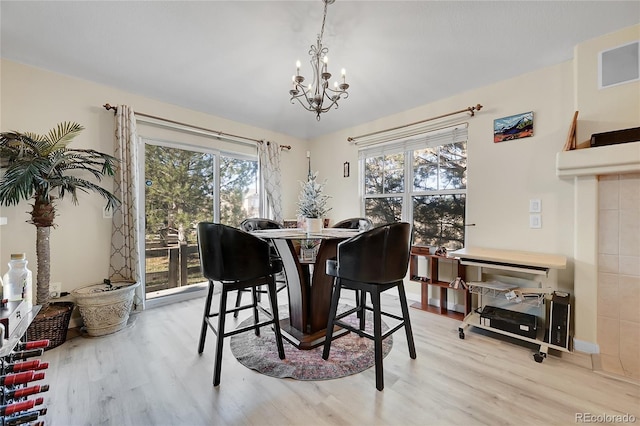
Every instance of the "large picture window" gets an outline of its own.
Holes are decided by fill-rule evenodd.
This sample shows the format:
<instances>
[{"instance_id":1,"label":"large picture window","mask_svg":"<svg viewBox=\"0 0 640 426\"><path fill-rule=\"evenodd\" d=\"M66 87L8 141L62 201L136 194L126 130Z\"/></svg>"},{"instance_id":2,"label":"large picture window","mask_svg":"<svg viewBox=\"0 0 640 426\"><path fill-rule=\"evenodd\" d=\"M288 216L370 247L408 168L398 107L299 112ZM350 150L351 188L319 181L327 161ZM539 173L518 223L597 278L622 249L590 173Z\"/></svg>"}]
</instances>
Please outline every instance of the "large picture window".
<instances>
[{"instance_id":1,"label":"large picture window","mask_svg":"<svg viewBox=\"0 0 640 426\"><path fill-rule=\"evenodd\" d=\"M150 140L145 140L144 164L145 236L145 291L148 299L165 295L179 288L207 281L201 276L196 233L197 224L202 221L213 221L236 227L245 217L259 217L258 159L253 156Z\"/></svg>"},{"instance_id":2,"label":"large picture window","mask_svg":"<svg viewBox=\"0 0 640 426\"><path fill-rule=\"evenodd\" d=\"M457 249L464 246L464 228L467 179L467 134L466 129L453 128L435 135L422 135L410 139L362 149L360 154L363 188L363 207L365 215L377 225L403 220L413 223L413 244L432 246L445 246L449 249Z\"/></svg>"}]
</instances>

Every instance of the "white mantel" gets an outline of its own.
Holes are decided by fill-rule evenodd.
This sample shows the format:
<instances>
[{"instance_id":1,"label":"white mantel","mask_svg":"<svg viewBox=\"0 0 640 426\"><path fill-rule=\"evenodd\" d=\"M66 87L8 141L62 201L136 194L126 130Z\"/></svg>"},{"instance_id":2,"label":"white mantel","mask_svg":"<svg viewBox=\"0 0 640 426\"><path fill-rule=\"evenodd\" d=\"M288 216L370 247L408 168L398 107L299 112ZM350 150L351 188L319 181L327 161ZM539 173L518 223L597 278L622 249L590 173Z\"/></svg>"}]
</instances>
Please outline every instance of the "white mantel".
<instances>
[{"instance_id":1,"label":"white mantel","mask_svg":"<svg viewBox=\"0 0 640 426\"><path fill-rule=\"evenodd\" d=\"M556 162L557 176L562 177L591 176L636 172L640 171L640 141L636 142L559 152L556 157Z\"/></svg>"},{"instance_id":2,"label":"white mantel","mask_svg":"<svg viewBox=\"0 0 640 426\"><path fill-rule=\"evenodd\" d=\"M574 261L575 329L574 344L576 350L591 353L599 352L597 341L597 295L598 273L598 176L602 175L640 172L640 141L636 142L559 152L556 157L556 166L557 176L561 178L572 178L574 182Z\"/></svg>"}]
</instances>

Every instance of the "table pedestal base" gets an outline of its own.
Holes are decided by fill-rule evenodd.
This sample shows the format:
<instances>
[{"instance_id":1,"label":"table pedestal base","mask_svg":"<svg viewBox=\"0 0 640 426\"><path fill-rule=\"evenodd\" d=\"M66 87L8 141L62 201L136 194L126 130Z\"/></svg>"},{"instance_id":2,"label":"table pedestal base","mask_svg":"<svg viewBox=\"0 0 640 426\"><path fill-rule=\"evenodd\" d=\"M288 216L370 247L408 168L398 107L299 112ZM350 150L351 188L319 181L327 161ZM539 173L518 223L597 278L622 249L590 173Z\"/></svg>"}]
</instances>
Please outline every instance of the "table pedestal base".
<instances>
[{"instance_id":1,"label":"table pedestal base","mask_svg":"<svg viewBox=\"0 0 640 426\"><path fill-rule=\"evenodd\" d=\"M324 344L326 334L326 330L321 330L311 334L307 334L303 333L291 326L288 318L280 320L280 325L282 336L285 339L298 349L303 350L309 350L315 348ZM335 339L349 333L349 330L336 326L334 326L333 339Z\"/></svg>"}]
</instances>

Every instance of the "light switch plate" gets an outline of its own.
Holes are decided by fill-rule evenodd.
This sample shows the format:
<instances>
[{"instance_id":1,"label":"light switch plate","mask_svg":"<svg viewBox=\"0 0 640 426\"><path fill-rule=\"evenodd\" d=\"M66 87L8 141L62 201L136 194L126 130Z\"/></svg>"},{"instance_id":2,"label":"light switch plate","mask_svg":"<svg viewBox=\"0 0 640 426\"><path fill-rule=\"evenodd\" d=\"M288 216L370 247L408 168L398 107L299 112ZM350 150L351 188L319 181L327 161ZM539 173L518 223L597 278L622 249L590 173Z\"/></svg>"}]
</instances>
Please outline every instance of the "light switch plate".
<instances>
[{"instance_id":1,"label":"light switch plate","mask_svg":"<svg viewBox=\"0 0 640 426\"><path fill-rule=\"evenodd\" d=\"M542 227L541 219L541 215L539 214L530 214L529 219L529 224L530 228L534 229L538 229Z\"/></svg>"},{"instance_id":2,"label":"light switch plate","mask_svg":"<svg viewBox=\"0 0 640 426\"><path fill-rule=\"evenodd\" d=\"M530 199L529 202L529 212L532 213L540 213L541 211L541 200L539 199Z\"/></svg>"}]
</instances>

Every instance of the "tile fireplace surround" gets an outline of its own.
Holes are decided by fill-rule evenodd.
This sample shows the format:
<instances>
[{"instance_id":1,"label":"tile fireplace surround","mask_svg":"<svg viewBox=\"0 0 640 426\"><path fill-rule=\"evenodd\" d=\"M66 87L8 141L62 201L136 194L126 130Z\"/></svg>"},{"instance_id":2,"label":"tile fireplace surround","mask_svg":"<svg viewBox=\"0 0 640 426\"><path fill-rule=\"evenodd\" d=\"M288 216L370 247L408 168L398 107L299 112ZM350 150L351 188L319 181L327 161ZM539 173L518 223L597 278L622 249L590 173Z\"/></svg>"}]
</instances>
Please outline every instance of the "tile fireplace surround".
<instances>
[{"instance_id":1,"label":"tile fireplace surround","mask_svg":"<svg viewBox=\"0 0 640 426\"><path fill-rule=\"evenodd\" d=\"M614 145L557 153L557 176L574 180L574 252L575 272L574 281L576 328L576 350L599 353L601 368L605 371L640 381L640 142ZM589 341L597 343L596 351L589 349ZM582 338L587 347L580 348Z\"/></svg>"}]
</instances>

